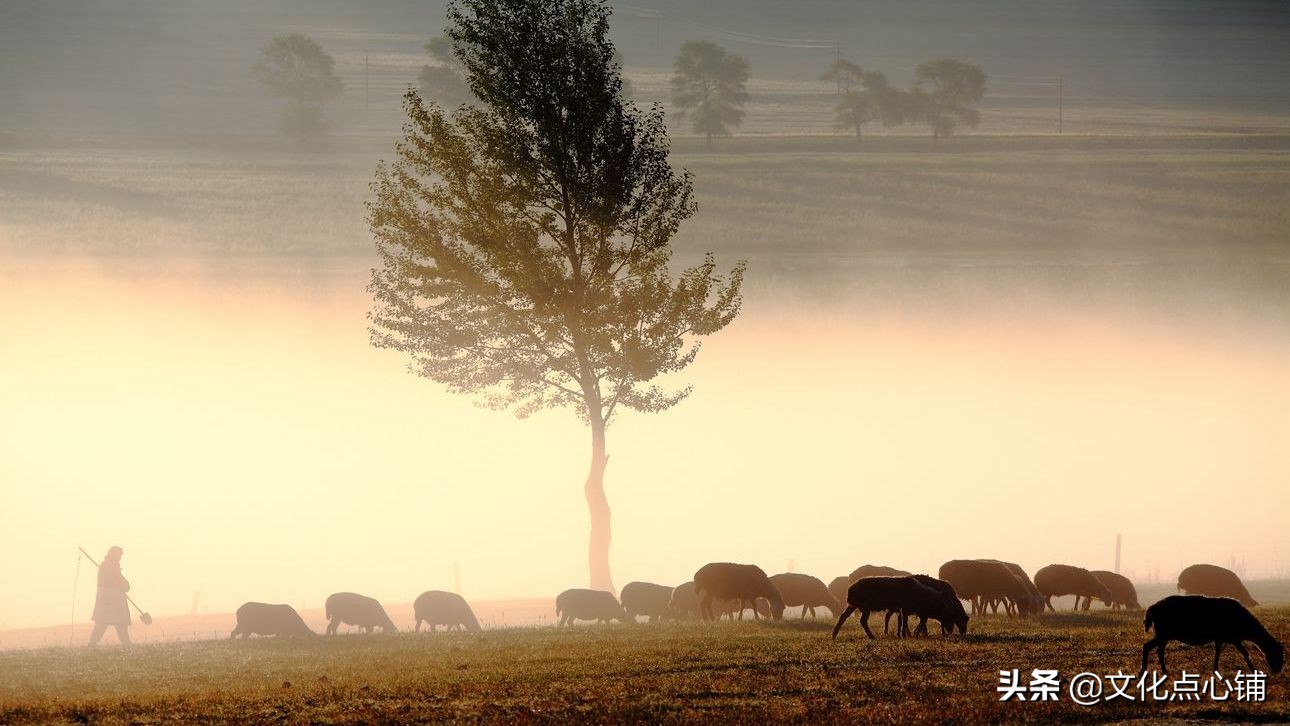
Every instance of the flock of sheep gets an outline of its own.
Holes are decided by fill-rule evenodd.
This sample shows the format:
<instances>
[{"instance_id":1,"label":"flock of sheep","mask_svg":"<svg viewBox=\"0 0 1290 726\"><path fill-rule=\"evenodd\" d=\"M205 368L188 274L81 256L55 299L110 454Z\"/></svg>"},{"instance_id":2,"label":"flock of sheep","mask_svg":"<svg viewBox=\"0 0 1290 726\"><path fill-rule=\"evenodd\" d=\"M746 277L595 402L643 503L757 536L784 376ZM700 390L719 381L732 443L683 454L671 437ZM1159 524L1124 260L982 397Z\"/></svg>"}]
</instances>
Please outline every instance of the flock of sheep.
<instances>
[{"instance_id":1,"label":"flock of sheep","mask_svg":"<svg viewBox=\"0 0 1290 726\"><path fill-rule=\"evenodd\" d=\"M835 637L850 614L858 612L861 626L869 638L876 638L867 621L873 612L884 612L884 632L896 616L898 637L927 634L927 620L938 621L942 635L967 632L969 616L962 602L970 602L974 614L1004 610L1008 615L1023 616L1053 610L1052 597L1076 595L1075 608L1087 610L1094 598L1113 608L1141 610L1132 581L1115 573L1053 563L1037 571L1033 579L1017 564L992 559L946 561L935 577L869 564L829 583L802 573L768 575L756 565L712 562L698 569L693 580L674 587L635 581L622 588L621 600L608 591L569 588L555 599L559 627L580 620L633 623L643 616L651 622L672 619L741 619L750 608L754 617L782 618L787 607L801 607L802 619L825 607L837 620L831 635ZM1144 627L1157 634L1143 646L1142 669L1155 649L1163 672L1165 645L1172 640L1194 645L1215 643L1215 671L1224 645L1231 644L1254 669L1244 642L1253 642L1264 654L1273 673L1281 672L1284 649L1246 608L1258 605L1235 572L1214 565L1196 564L1180 572L1178 589L1191 594L1166 597L1146 610ZM399 631L377 599L343 591L326 598L327 634L334 634L341 624L392 633ZM291 606L248 602L236 611L237 624L231 636L315 634ZM425 623L431 628L479 630L480 625L468 603L458 594L438 590L423 592L414 602L415 632ZM913 631L908 627L911 615L920 619Z\"/></svg>"}]
</instances>

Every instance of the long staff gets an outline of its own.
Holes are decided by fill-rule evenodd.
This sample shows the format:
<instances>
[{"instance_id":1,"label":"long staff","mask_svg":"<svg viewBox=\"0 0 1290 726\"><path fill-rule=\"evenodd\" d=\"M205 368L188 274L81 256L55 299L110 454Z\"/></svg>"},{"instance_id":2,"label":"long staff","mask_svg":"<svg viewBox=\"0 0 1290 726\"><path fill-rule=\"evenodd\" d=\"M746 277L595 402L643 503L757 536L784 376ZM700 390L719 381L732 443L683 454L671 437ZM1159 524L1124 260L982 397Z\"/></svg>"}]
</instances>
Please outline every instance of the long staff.
<instances>
[{"instance_id":1,"label":"long staff","mask_svg":"<svg viewBox=\"0 0 1290 726\"><path fill-rule=\"evenodd\" d=\"M145 625L150 625L153 621L152 617L149 613L145 612L126 594L127 601L138 611L141 622ZM78 547L81 554L93 564L100 569L100 565L95 561L93 557L82 548Z\"/></svg>"}]
</instances>

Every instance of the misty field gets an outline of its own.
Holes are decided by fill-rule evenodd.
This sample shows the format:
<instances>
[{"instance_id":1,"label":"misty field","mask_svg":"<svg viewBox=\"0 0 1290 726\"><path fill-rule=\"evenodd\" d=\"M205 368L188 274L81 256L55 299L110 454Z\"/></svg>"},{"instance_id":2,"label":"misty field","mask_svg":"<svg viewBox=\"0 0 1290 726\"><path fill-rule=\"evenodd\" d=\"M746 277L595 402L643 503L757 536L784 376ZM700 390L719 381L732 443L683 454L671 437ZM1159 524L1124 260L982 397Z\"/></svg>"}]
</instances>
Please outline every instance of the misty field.
<instances>
[{"instance_id":1,"label":"misty field","mask_svg":"<svg viewBox=\"0 0 1290 726\"><path fill-rule=\"evenodd\" d=\"M966 637L867 641L853 620L835 642L829 639L829 620L753 623L581 626L572 629L520 628L465 634L318 637L305 642L268 639L86 649L0 652L0 722L306 721L319 722L422 721L567 721L576 717L602 721L763 720L949 722L1046 721L1103 721L1216 718L1273 722L1290 720L1290 692L1284 675L1269 677L1266 702L1114 703L1085 707L1073 703L1064 686L1059 702L999 702L999 669L1057 668L1065 679L1079 672L1135 673L1143 638L1141 613L1103 611L1090 614L1060 613L1023 621L997 616L975 618ZM1213 649L1170 646L1170 671L1208 672ZM1259 610L1270 631L1284 635L1290 627L1290 607ZM1228 677L1243 663L1229 648L1221 666ZM1256 667L1267 668L1256 652Z\"/></svg>"}]
</instances>

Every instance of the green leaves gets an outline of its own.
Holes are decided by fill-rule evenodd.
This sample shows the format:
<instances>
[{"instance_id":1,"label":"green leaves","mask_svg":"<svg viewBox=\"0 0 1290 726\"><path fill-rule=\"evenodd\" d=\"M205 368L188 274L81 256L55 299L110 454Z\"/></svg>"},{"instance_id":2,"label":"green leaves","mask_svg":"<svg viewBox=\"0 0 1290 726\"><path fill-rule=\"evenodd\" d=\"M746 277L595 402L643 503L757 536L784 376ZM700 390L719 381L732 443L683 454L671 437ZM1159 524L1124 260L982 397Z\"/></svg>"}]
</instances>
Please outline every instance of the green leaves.
<instances>
[{"instance_id":1,"label":"green leaves","mask_svg":"<svg viewBox=\"0 0 1290 726\"><path fill-rule=\"evenodd\" d=\"M682 370L697 354L696 338L719 331L738 314L743 267L738 265L728 279L718 275L712 258L672 279L669 269L672 236L695 209L689 173L675 174L668 162L669 145L660 109L642 113L625 100L613 46L607 38L609 8L592 0L461 0L450 5L447 35L479 104L447 112L410 90L404 101L408 119L395 161L378 167L368 214L381 263L372 273L372 343L408 353L415 372L496 408L511 408L521 417L547 407L568 406L593 423L607 423L619 405L641 411L662 411L686 397L689 388L669 392L651 382L660 375Z\"/></svg>"}]
</instances>

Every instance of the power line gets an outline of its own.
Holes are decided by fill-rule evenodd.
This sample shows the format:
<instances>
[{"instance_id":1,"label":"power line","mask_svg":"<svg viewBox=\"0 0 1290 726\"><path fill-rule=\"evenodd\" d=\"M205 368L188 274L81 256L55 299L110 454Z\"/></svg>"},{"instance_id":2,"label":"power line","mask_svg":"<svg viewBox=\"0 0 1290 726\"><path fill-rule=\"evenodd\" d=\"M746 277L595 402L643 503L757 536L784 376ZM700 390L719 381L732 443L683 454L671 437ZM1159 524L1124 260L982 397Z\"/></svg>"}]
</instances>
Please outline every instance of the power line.
<instances>
[{"instance_id":1,"label":"power line","mask_svg":"<svg viewBox=\"0 0 1290 726\"><path fill-rule=\"evenodd\" d=\"M622 10L631 15L658 19L664 17L678 24L694 27L735 41L774 47L830 50L840 47L840 39L792 38L770 36L726 29L673 14L663 10L625 5L619 5L618 9Z\"/></svg>"}]
</instances>

